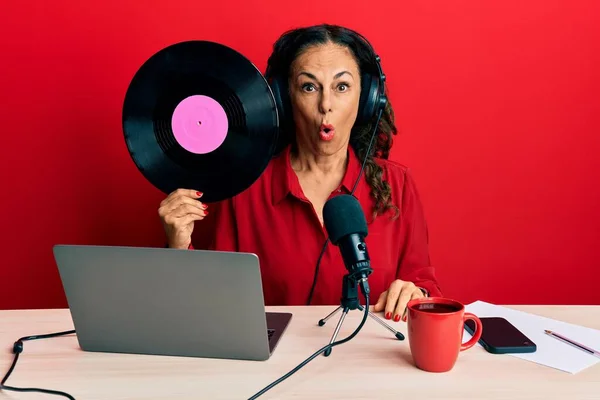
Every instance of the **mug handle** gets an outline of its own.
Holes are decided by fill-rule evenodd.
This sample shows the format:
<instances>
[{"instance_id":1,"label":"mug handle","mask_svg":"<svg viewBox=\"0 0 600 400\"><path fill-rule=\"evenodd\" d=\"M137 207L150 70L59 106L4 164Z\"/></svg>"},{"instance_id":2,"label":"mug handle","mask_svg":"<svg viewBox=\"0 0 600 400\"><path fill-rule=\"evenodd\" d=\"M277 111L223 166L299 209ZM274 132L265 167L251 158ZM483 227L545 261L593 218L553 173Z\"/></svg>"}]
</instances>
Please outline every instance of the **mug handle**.
<instances>
[{"instance_id":1,"label":"mug handle","mask_svg":"<svg viewBox=\"0 0 600 400\"><path fill-rule=\"evenodd\" d=\"M481 337L482 333L482 323L478 317L471 313L465 312L463 318L463 322L466 322L468 320L473 320L476 325L475 331L474 331L471 339L465 343L461 343L460 351L466 350L474 346Z\"/></svg>"}]
</instances>

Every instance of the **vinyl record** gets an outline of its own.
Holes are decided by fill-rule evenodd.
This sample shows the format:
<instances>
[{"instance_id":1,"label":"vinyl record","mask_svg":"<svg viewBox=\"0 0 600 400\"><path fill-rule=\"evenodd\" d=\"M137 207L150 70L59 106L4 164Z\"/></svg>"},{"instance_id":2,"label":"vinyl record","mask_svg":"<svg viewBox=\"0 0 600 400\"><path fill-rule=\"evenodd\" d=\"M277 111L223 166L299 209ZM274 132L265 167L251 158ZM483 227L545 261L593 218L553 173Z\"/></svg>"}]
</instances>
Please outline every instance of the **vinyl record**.
<instances>
[{"instance_id":1,"label":"vinyl record","mask_svg":"<svg viewBox=\"0 0 600 400\"><path fill-rule=\"evenodd\" d=\"M243 55L224 45L207 41L186 41L169 46L156 53L143 64L133 78L127 91L123 108L123 129L128 150L138 169L151 184L167 195L178 188L193 189L203 192L202 202L213 202L232 197L248 188L258 179L275 153L278 135L278 117L275 101L269 85L258 69Z\"/></svg>"}]
</instances>

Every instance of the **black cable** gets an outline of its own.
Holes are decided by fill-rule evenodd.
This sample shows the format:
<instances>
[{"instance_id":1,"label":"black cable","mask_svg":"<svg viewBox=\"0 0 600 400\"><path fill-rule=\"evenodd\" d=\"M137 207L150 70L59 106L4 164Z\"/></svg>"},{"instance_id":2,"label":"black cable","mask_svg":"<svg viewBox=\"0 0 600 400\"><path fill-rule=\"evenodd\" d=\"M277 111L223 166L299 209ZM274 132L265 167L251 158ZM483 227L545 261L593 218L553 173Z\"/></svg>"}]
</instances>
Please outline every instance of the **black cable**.
<instances>
[{"instance_id":1,"label":"black cable","mask_svg":"<svg viewBox=\"0 0 600 400\"><path fill-rule=\"evenodd\" d=\"M36 392L66 397L71 400L75 400L75 398L69 394L61 391L37 388L21 388L4 385L12 373L19 358L20 353L23 351L23 342L26 341L55 337L75 333L75 330L70 330L61 332L47 334L22 337L15 342L13 346L13 352L15 355L12 364L4 377L0 383L0 391L4 390L20 392Z\"/></svg>"},{"instance_id":2,"label":"black cable","mask_svg":"<svg viewBox=\"0 0 600 400\"><path fill-rule=\"evenodd\" d=\"M254 395L248 399L250 400L254 400L286 379L295 373L319 355L328 349L341 344L348 342L358 334L367 320L369 309L369 296L368 291L365 295L365 306L362 320L354 332L344 339L336 341L321 348L289 372L270 384ZM365 292L364 286L361 285L364 294Z\"/></svg>"},{"instance_id":3,"label":"black cable","mask_svg":"<svg viewBox=\"0 0 600 400\"><path fill-rule=\"evenodd\" d=\"M13 346L13 352L15 356L11 365L8 371L0 383L0 390L5 390L21 392L36 392L53 395L62 396L70 400L77 400L73 396L65 392L55 390L38 388L23 388L4 385L14 370L20 355L23 351L23 342L33 340L56 337L76 333L75 329L61 332L39 335L28 336L18 339ZM250 398L252 400L257 398L298 371L309 362L328 349L347 342L356 336L360 331L364 325L368 317L369 307L369 290L365 290L365 288L361 283L361 288L365 297L365 306L362 320L354 332L344 339L334 342L323 347L316 352L288 373L272 383Z\"/></svg>"},{"instance_id":4,"label":"black cable","mask_svg":"<svg viewBox=\"0 0 600 400\"><path fill-rule=\"evenodd\" d=\"M377 135L376 135L378 126L384 110L381 109L378 116L373 133L372 133L370 142L358 176L351 191L350 195L354 195L355 191L364 171L367 159L372 147L374 139ZM320 254L317 260L315 271L311 288L308 297L306 305L311 305L312 299L313 294L316 286L320 265L321 260L329 243L329 236L325 242L323 246Z\"/></svg>"},{"instance_id":5,"label":"black cable","mask_svg":"<svg viewBox=\"0 0 600 400\"><path fill-rule=\"evenodd\" d=\"M330 241L329 237L328 236L323 246L317 261L314 274L313 281L309 294L307 301L307 306L311 305L313 293L316 286L319 270L321 260Z\"/></svg>"}]
</instances>

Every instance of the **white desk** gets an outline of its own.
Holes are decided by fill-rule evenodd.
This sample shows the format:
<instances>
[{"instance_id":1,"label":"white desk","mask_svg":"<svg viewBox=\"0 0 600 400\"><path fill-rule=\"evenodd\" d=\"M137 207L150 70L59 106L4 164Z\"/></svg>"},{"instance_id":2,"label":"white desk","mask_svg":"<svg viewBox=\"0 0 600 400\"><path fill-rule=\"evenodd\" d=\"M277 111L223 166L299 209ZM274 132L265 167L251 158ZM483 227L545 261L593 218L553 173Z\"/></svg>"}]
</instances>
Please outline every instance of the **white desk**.
<instances>
[{"instance_id":1,"label":"white desk","mask_svg":"<svg viewBox=\"0 0 600 400\"><path fill-rule=\"evenodd\" d=\"M270 307L276 311L289 311L294 314L291 324L271 359L263 362L81 352L74 335L25 342L23 351L16 368L6 384L19 387L35 387L65 391L78 399L161 399L246 399L293 368L329 341L339 314L323 327L316 326L318 321L335 307ZM378 323L369 318L362 331L351 342L335 347L330 357L319 356L299 371L263 395L259 399L442 399L446 400L483 399L557 399L600 400L600 364L573 375L506 355L492 355L477 346L462 353L454 369L445 374L434 374L421 371L413 366L407 339L400 342ZM13 358L11 351L13 342L23 336L55 332L73 329L69 310L0 310L0 376L4 376ZM600 330L600 306L510 306L518 309ZM56 396L34 393L0 392L0 399L62 399ZM338 339L345 337L355 329L363 313L353 310L346 319ZM406 323L391 323L406 335Z\"/></svg>"}]
</instances>

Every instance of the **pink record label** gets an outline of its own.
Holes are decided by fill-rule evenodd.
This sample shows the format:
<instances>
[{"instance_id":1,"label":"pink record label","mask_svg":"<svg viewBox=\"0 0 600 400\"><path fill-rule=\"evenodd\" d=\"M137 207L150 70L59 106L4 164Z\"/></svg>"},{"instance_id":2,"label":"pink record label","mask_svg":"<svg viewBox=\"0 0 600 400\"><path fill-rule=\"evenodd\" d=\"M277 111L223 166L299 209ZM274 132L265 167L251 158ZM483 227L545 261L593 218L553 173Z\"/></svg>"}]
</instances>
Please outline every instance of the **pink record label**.
<instances>
[{"instance_id":1,"label":"pink record label","mask_svg":"<svg viewBox=\"0 0 600 400\"><path fill-rule=\"evenodd\" d=\"M186 98L178 104L173 113L171 123L174 136L178 143L185 149L190 152L198 154L204 154L212 152L224 142L228 131L228 121L226 113L220 104L212 98L201 95L194 95Z\"/></svg>"}]
</instances>

